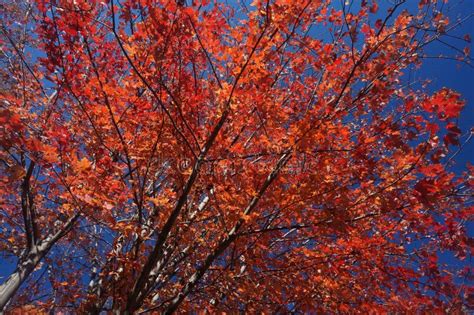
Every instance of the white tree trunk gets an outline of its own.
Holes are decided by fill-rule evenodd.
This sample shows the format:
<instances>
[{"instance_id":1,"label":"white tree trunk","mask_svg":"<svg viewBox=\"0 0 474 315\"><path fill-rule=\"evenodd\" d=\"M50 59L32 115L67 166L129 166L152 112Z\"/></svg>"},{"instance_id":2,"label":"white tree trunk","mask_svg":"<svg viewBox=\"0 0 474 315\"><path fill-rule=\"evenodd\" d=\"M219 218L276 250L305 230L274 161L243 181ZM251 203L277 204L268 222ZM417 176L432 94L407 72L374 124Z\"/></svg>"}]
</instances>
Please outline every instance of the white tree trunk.
<instances>
[{"instance_id":1,"label":"white tree trunk","mask_svg":"<svg viewBox=\"0 0 474 315\"><path fill-rule=\"evenodd\" d=\"M4 311L4 309L7 304L15 294L18 289L21 285L29 276L33 272L37 265L44 256L49 248L42 248L34 247L24 258L19 261L15 270L8 278L4 283L0 285L0 312Z\"/></svg>"},{"instance_id":2,"label":"white tree trunk","mask_svg":"<svg viewBox=\"0 0 474 315\"><path fill-rule=\"evenodd\" d=\"M38 264L48 253L54 244L70 231L70 230L80 216L78 213L68 219L68 220L60 230L42 240L38 245L34 245L25 256L20 259L15 270L4 283L0 285L0 314L2 314L6 306L13 297L21 285L31 274L35 269Z\"/></svg>"}]
</instances>

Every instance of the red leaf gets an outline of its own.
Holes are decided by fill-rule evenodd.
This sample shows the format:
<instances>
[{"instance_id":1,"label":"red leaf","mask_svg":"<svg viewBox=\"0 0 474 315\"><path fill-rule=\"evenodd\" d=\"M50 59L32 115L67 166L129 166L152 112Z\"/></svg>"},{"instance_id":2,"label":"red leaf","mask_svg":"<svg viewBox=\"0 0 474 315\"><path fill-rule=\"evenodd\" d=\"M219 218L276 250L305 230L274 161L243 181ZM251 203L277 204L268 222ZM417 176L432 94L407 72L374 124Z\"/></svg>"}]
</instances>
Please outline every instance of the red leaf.
<instances>
[{"instance_id":1,"label":"red leaf","mask_svg":"<svg viewBox=\"0 0 474 315\"><path fill-rule=\"evenodd\" d=\"M379 7L376 1L374 1L369 11L374 14L377 13Z\"/></svg>"}]
</instances>

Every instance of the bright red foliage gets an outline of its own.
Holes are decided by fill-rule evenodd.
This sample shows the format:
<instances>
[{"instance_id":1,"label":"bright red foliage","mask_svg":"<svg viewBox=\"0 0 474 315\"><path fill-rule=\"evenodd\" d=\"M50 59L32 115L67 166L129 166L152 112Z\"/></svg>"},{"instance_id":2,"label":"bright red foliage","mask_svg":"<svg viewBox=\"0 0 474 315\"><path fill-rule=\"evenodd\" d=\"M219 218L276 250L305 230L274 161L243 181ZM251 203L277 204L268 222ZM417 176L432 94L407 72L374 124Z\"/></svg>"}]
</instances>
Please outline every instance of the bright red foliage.
<instances>
[{"instance_id":1,"label":"bright red foliage","mask_svg":"<svg viewBox=\"0 0 474 315\"><path fill-rule=\"evenodd\" d=\"M420 64L424 46L450 31L452 24L442 14L436 1L421 1L419 14L410 14L399 0L390 9L374 0L351 6L333 1L256 0L251 3L226 5L223 1L144 0L102 1L37 1L33 3L4 3L2 38L3 63L0 114L0 193L1 217L0 251L18 258L18 268L0 288L0 308L70 311L81 313L154 311L168 313L175 311L302 313L466 312L472 305L472 271L443 261L443 255L456 255L450 262L471 258L473 242L465 229L472 217L472 169L458 175L449 170L463 133L455 123L464 105L461 95L446 88L431 94L417 84L407 84L406 71Z\"/></svg>"}]
</instances>

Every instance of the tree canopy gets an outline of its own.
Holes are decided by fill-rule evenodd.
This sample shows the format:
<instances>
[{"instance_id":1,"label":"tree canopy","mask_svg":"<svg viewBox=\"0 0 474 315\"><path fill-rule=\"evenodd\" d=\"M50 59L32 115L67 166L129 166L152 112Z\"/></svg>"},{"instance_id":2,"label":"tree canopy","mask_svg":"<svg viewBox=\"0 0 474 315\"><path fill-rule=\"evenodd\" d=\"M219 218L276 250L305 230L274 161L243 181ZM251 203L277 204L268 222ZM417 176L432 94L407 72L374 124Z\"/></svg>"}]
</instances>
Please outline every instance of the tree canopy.
<instances>
[{"instance_id":1,"label":"tree canopy","mask_svg":"<svg viewBox=\"0 0 474 315\"><path fill-rule=\"evenodd\" d=\"M65 312L98 314L103 311L136 314L147 312L172 313L176 311L295 313L467 312L473 306L472 269L462 262L471 259L473 242L467 230L472 221L472 166L452 168L467 136L458 126L458 118L466 102L460 94L448 88L433 91L427 84L410 79L410 72L423 64L425 51L433 41L455 38L451 45L458 63L470 65L469 51L462 46L471 39L455 33L462 20L448 19L446 1L420 0L417 7L402 1L256 0L252 1L166 0L38 0L34 1L2 1L0 118L0 249L3 263L17 264L15 269L0 285L0 309L11 311Z\"/></svg>"}]
</instances>

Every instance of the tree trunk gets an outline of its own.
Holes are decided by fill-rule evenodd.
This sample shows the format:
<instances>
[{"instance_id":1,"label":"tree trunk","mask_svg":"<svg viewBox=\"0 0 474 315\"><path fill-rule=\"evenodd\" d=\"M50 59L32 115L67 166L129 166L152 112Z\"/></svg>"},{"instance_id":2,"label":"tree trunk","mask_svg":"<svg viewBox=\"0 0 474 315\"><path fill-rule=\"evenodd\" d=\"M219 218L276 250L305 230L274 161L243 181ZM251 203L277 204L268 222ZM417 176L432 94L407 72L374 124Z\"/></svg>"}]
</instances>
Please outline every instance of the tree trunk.
<instances>
[{"instance_id":1,"label":"tree trunk","mask_svg":"<svg viewBox=\"0 0 474 315\"><path fill-rule=\"evenodd\" d=\"M38 264L48 253L54 244L70 231L73 226L80 216L78 212L74 216L70 217L61 229L55 233L47 237L37 245L33 246L24 257L19 259L16 269L0 287L0 315L4 311L5 307L15 294L21 285L30 275L34 270Z\"/></svg>"},{"instance_id":2,"label":"tree trunk","mask_svg":"<svg viewBox=\"0 0 474 315\"><path fill-rule=\"evenodd\" d=\"M39 262L44 256L50 247L40 247L36 246L31 249L24 259L20 259L15 270L1 286L0 284L0 311L4 311L4 309L7 304L15 294L18 289L21 285L29 276L32 273Z\"/></svg>"}]
</instances>

